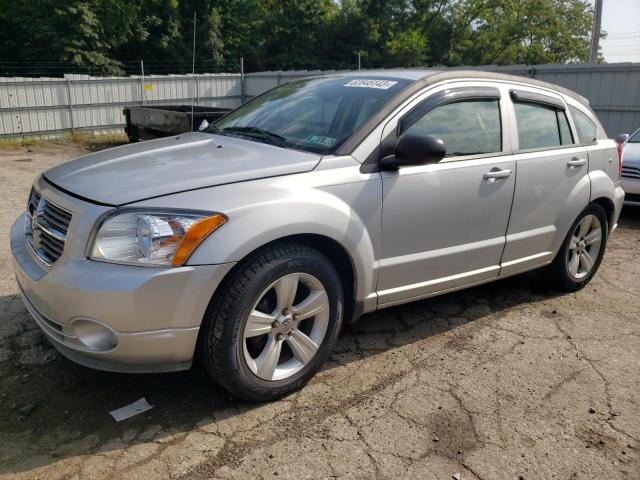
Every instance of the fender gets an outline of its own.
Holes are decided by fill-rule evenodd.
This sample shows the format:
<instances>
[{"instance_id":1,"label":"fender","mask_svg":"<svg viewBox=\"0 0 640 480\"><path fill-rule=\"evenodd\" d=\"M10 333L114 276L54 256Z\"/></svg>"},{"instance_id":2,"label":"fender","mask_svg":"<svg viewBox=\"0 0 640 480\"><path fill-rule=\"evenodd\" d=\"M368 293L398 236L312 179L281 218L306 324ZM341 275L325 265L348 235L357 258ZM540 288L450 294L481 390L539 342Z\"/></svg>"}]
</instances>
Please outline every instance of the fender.
<instances>
[{"instance_id":1,"label":"fender","mask_svg":"<svg viewBox=\"0 0 640 480\"><path fill-rule=\"evenodd\" d=\"M555 222L556 230L555 234L551 242L550 249L554 256L557 254L571 226L581 212L588 204L590 200L591 185L590 179L588 175L584 175L576 184L566 198L562 206L559 210L558 215Z\"/></svg>"},{"instance_id":2,"label":"fender","mask_svg":"<svg viewBox=\"0 0 640 480\"><path fill-rule=\"evenodd\" d=\"M591 183L590 201L603 197L608 199L613 203L615 199L614 197L615 185L609 176L602 170L589 171L588 177L589 176Z\"/></svg>"},{"instance_id":3,"label":"fender","mask_svg":"<svg viewBox=\"0 0 640 480\"><path fill-rule=\"evenodd\" d=\"M603 198L608 200L613 208L611 216L609 219L609 226L610 232L615 226L621 211L624 198L624 193L619 185L617 187L610 177L603 170L595 170L588 173L591 180L591 188L590 201Z\"/></svg>"},{"instance_id":4,"label":"fender","mask_svg":"<svg viewBox=\"0 0 640 480\"><path fill-rule=\"evenodd\" d=\"M351 259L355 282L354 294L357 302L366 302L365 309L375 308L375 284L377 280L377 263L379 235L381 222L381 181L378 174L362 174L353 166L354 182L349 181L336 185L326 185L332 175L331 171L290 175L220 186L153 199L136 206L163 206L170 205L175 208L195 208L224 213L229 218L228 222L204 241L189 259L186 265L203 265L237 262L265 244L293 235L312 234L323 236L333 240L342 246Z\"/></svg>"}]
</instances>

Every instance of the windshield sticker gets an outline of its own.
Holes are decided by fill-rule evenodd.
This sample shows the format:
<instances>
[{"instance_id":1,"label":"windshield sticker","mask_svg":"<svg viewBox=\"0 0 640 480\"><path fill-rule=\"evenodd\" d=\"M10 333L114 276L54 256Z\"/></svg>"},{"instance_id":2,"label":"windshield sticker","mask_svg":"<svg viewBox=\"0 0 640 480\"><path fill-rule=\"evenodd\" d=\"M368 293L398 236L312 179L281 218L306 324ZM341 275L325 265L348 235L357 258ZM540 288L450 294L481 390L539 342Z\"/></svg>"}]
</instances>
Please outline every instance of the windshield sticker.
<instances>
[{"instance_id":1,"label":"windshield sticker","mask_svg":"<svg viewBox=\"0 0 640 480\"><path fill-rule=\"evenodd\" d=\"M381 89L385 90L389 88L398 83L397 81L383 80L361 79L354 79L343 86L348 87L371 88L377 89Z\"/></svg>"},{"instance_id":2,"label":"windshield sticker","mask_svg":"<svg viewBox=\"0 0 640 480\"><path fill-rule=\"evenodd\" d=\"M336 139L331 137L327 137L318 135L313 135L308 137L305 141L305 143L313 145L319 145L327 147L331 147L336 143Z\"/></svg>"}]
</instances>

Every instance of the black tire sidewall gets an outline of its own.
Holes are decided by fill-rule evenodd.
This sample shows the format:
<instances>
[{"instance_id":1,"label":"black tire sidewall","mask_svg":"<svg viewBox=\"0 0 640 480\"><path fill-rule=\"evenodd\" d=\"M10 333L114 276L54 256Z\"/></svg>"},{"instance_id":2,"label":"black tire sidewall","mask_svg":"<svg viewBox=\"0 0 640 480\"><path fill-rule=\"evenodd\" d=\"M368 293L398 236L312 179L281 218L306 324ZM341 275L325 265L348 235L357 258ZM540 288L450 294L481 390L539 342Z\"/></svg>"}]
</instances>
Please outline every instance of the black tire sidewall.
<instances>
[{"instance_id":1,"label":"black tire sidewall","mask_svg":"<svg viewBox=\"0 0 640 480\"><path fill-rule=\"evenodd\" d=\"M224 322L222 329L222 338L217 343L221 349L216 359L215 370L227 370L225 386L235 394L249 400L267 400L279 397L304 385L316 372L328 357L338 337L342 321L343 309L343 293L340 278L330 261L319 252L307 247L303 247L281 255L268 253L264 256L270 260L256 271L248 265L244 267L240 266L238 274L247 280L241 290L243 300L234 303L225 318L207 319L211 321ZM316 355L311 362L292 376L282 380L268 381L257 377L249 368L244 358L242 333L250 312L264 290L279 278L290 273L306 273L314 276L321 282L327 293L330 307L329 322L325 336Z\"/></svg>"}]
</instances>

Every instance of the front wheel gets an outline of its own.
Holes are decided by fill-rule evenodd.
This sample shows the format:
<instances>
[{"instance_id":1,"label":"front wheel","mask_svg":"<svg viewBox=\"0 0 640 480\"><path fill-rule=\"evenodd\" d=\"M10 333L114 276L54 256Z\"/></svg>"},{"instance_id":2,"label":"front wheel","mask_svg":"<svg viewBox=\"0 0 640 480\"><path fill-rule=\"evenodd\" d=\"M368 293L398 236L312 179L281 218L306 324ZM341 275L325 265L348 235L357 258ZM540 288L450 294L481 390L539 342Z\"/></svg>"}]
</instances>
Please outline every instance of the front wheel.
<instances>
[{"instance_id":1,"label":"front wheel","mask_svg":"<svg viewBox=\"0 0 640 480\"><path fill-rule=\"evenodd\" d=\"M553 287L566 291L576 291L582 288L590 281L597 271L604 255L608 236L608 223L606 214L603 208L596 204L590 204L577 218L570 229L556 257L552 263L540 272L544 280Z\"/></svg>"},{"instance_id":2,"label":"front wheel","mask_svg":"<svg viewBox=\"0 0 640 480\"><path fill-rule=\"evenodd\" d=\"M199 356L213 378L235 395L249 401L265 401L275 399L300 388L312 377L329 355L338 335L342 320L343 296L340 278L330 261L315 249L296 243L287 243L263 249L239 264L216 292L205 317L199 341Z\"/></svg>"}]
</instances>

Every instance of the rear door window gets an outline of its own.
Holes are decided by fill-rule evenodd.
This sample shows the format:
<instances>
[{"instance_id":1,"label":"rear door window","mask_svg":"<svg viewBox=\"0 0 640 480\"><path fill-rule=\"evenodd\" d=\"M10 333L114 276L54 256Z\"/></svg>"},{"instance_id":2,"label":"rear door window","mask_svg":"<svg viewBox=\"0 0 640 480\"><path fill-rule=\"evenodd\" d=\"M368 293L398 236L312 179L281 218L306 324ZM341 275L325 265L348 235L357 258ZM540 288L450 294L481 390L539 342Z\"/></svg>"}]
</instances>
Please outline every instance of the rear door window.
<instances>
[{"instance_id":1,"label":"rear door window","mask_svg":"<svg viewBox=\"0 0 640 480\"><path fill-rule=\"evenodd\" d=\"M588 116L576 108L571 106L570 105L570 110L575 123L579 138L581 144L591 144L595 142L597 137L597 126Z\"/></svg>"},{"instance_id":2,"label":"rear door window","mask_svg":"<svg viewBox=\"0 0 640 480\"><path fill-rule=\"evenodd\" d=\"M573 142L565 113L551 106L534 103L515 102L514 106L518 130L519 146L520 150L547 148L574 143Z\"/></svg>"}]
</instances>

